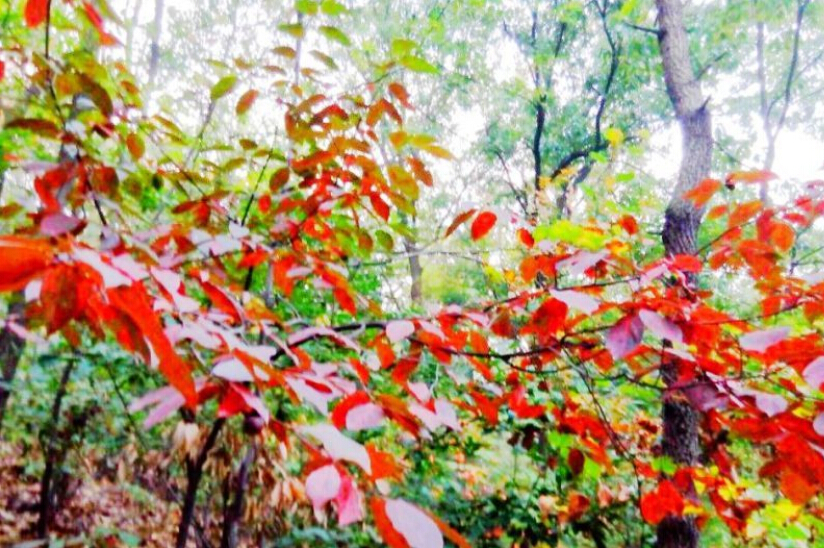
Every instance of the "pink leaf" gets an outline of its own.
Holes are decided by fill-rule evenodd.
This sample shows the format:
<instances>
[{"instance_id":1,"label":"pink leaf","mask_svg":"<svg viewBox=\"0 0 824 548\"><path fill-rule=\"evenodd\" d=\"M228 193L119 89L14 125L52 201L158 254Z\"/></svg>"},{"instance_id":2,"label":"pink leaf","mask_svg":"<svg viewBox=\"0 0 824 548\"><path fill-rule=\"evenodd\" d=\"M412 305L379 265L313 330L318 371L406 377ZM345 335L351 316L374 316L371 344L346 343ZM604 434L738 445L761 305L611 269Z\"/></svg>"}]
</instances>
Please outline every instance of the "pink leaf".
<instances>
[{"instance_id":1,"label":"pink leaf","mask_svg":"<svg viewBox=\"0 0 824 548\"><path fill-rule=\"evenodd\" d=\"M234 383L230 383L230 388L238 393L242 398L246 405L255 411L264 421L268 423L270 416L268 409L260 398L244 387Z\"/></svg>"},{"instance_id":2,"label":"pink leaf","mask_svg":"<svg viewBox=\"0 0 824 548\"><path fill-rule=\"evenodd\" d=\"M788 408L788 403L785 398L777 394L772 394L764 392L757 392L752 395L754 395L756 406L767 415L771 417L783 412Z\"/></svg>"},{"instance_id":3,"label":"pink leaf","mask_svg":"<svg viewBox=\"0 0 824 548\"><path fill-rule=\"evenodd\" d=\"M327 337L331 338L341 345L355 351L360 351L359 345L347 337L328 327L319 326L321 327L311 327L302 329L290 335L287 340L287 344L291 346L300 345L308 340L320 337Z\"/></svg>"},{"instance_id":4,"label":"pink leaf","mask_svg":"<svg viewBox=\"0 0 824 548\"><path fill-rule=\"evenodd\" d=\"M609 255L608 251L600 251L595 253L584 251L580 251L573 256L558 263L558 267L566 269L569 275L578 275L583 273Z\"/></svg>"},{"instance_id":5,"label":"pink leaf","mask_svg":"<svg viewBox=\"0 0 824 548\"><path fill-rule=\"evenodd\" d=\"M106 289L122 286L128 286L132 284L132 279L123 274L120 270L104 262L101 255L87 248L76 248L73 253L74 259L87 265L94 269L102 278Z\"/></svg>"},{"instance_id":6,"label":"pink leaf","mask_svg":"<svg viewBox=\"0 0 824 548\"><path fill-rule=\"evenodd\" d=\"M821 436L824 436L824 413L819 413L816 417L813 422L813 427L816 433L817 433Z\"/></svg>"},{"instance_id":7,"label":"pink leaf","mask_svg":"<svg viewBox=\"0 0 824 548\"><path fill-rule=\"evenodd\" d=\"M370 402L352 408L346 415L346 429L356 431L374 428L380 426L385 416L382 408L375 404Z\"/></svg>"},{"instance_id":8,"label":"pink leaf","mask_svg":"<svg viewBox=\"0 0 824 548\"><path fill-rule=\"evenodd\" d=\"M341 477L335 466L330 464L317 469L310 473L305 482L305 491L307 496L312 503L317 517L326 504L337 497L341 486Z\"/></svg>"},{"instance_id":9,"label":"pink leaf","mask_svg":"<svg viewBox=\"0 0 824 548\"><path fill-rule=\"evenodd\" d=\"M338 518L338 526L345 526L357 522L362 521L364 516L363 512L361 496L351 477L345 474L341 475L340 489L335 500L337 506Z\"/></svg>"},{"instance_id":10,"label":"pink leaf","mask_svg":"<svg viewBox=\"0 0 824 548\"><path fill-rule=\"evenodd\" d=\"M46 235L53 237L74 231L83 221L75 217L65 215L61 213L56 213L47 216L42 219L40 223L40 232Z\"/></svg>"},{"instance_id":11,"label":"pink leaf","mask_svg":"<svg viewBox=\"0 0 824 548\"><path fill-rule=\"evenodd\" d=\"M425 513L416 506L402 499L387 499L385 505L386 514L392 525L403 537L411 548L443 548L444 544L443 537L436 523Z\"/></svg>"},{"instance_id":12,"label":"pink leaf","mask_svg":"<svg viewBox=\"0 0 824 548\"><path fill-rule=\"evenodd\" d=\"M790 332L790 327L780 327L748 333L740 337L740 344L743 349L756 352L763 352L772 346L782 341L787 338Z\"/></svg>"},{"instance_id":13,"label":"pink leaf","mask_svg":"<svg viewBox=\"0 0 824 548\"><path fill-rule=\"evenodd\" d=\"M356 464L369 474L371 474L371 463L369 455L364 446L345 436L336 428L329 424L319 424L301 428L302 432L320 441L331 457L336 460L345 460Z\"/></svg>"},{"instance_id":14,"label":"pink leaf","mask_svg":"<svg viewBox=\"0 0 824 548\"><path fill-rule=\"evenodd\" d=\"M386 327L386 333L389 340L394 343L405 339L412 335L415 331L415 327L414 323L408 320L396 320L388 323Z\"/></svg>"},{"instance_id":15,"label":"pink leaf","mask_svg":"<svg viewBox=\"0 0 824 548\"><path fill-rule=\"evenodd\" d=\"M593 313L599 308L599 304L597 300L587 294L572 290L551 290L550 292L553 297L565 303L570 308L576 309L589 315Z\"/></svg>"},{"instance_id":16,"label":"pink leaf","mask_svg":"<svg viewBox=\"0 0 824 548\"><path fill-rule=\"evenodd\" d=\"M609 330L606 336L606 344L607 348L614 360L618 360L635 350L640 343L644 332L644 325L637 315L632 315L623 318Z\"/></svg>"},{"instance_id":17,"label":"pink leaf","mask_svg":"<svg viewBox=\"0 0 824 548\"><path fill-rule=\"evenodd\" d=\"M824 356L820 356L808 364L803 371L803 376L806 382L815 389L820 390L821 384L824 383Z\"/></svg>"},{"instance_id":18,"label":"pink leaf","mask_svg":"<svg viewBox=\"0 0 824 548\"><path fill-rule=\"evenodd\" d=\"M644 325L653 333L660 338L674 342L683 343L683 335L681 330L678 326L668 319L655 312L648 310L640 310L639 316Z\"/></svg>"},{"instance_id":19,"label":"pink leaf","mask_svg":"<svg viewBox=\"0 0 824 548\"><path fill-rule=\"evenodd\" d=\"M702 382L696 383L692 382L682 389L682 390L692 405L697 409L703 412L713 409L717 409L725 407L729 401L729 396L719 390L715 384L710 382Z\"/></svg>"}]
</instances>

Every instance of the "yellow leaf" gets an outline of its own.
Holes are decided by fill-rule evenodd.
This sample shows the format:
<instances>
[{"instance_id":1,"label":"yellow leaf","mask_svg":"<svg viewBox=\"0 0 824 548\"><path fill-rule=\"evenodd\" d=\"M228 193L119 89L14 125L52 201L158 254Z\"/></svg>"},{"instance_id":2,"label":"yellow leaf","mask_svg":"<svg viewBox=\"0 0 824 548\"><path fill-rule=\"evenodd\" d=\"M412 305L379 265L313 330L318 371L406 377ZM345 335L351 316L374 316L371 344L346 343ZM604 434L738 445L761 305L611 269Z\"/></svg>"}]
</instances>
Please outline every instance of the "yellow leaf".
<instances>
[{"instance_id":1,"label":"yellow leaf","mask_svg":"<svg viewBox=\"0 0 824 548\"><path fill-rule=\"evenodd\" d=\"M604 136L607 141L613 146L618 146L624 142L624 134L622 130L618 128L611 127L604 130Z\"/></svg>"}]
</instances>

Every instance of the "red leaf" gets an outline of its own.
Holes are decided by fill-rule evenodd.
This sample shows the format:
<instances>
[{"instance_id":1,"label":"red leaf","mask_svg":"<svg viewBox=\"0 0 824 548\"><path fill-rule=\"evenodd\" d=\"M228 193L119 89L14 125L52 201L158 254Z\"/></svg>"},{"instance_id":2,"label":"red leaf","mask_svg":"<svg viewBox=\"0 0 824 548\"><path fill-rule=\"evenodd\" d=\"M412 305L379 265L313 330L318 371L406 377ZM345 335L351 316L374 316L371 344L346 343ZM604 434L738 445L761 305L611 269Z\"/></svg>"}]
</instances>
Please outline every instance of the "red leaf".
<instances>
[{"instance_id":1,"label":"red leaf","mask_svg":"<svg viewBox=\"0 0 824 548\"><path fill-rule=\"evenodd\" d=\"M88 2L83 3L84 10L89 20L95 28L98 34L101 45L113 45L117 43L117 40L111 35L105 31L103 20L95 7Z\"/></svg>"},{"instance_id":2,"label":"red leaf","mask_svg":"<svg viewBox=\"0 0 824 548\"><path fill-rule=\"evenodd\" d=\"M238 323L241 321L241 310L232 298L229 297L227 293L213 284L207 281L199 280L202 288L213 305L231 318L233 322Z\"/></svg>"},{"instance_id":3,"label":"red leaf","mask_svg":"<svg viewBox=\"0 0 824 548\"><path fill-rule=\"evenodd\" d=\"M696 273L700 272L702 268L702 263L698 258L692 255L676 255L671 260L671 266L672 268L683 272Z\"/></svg>"},{"instance_id":4,"label":"red leaf","mask_svg":"<svg viewBox=\"0 0 824 548\"><path fill-rule=\"evenodd\" d=\"M255 267L266 261L269 256L269 252L263 248L259 248L244 255L244 256L238 264L238 268L250 268Z\"/></svg>"},{"instance_id":5,"label":"red leaf","mask_svg":"<svg viewBox=\"0 0 824 548\"><path fill-rule=\"evenodd\" d=\"M681 516L684 509L684 501L680 493L675 486L669 480L663 480L654 491L644 494L641 499L640 504L640 508L642 516L647 522L654 525L658 523L666 517L670 515Z\"/></svg>"},{"instance_id":6,"label":"red leaf","mask_svg":"<svg viewBox=\"0 0 824 548\"><path fill-rule=\"evenodd\" d=\"M371 399L367 393L362 391L357 391L347 396L340 401L333 410L330 418L335 426L340 429L345 429L347 424L346 417L350 410L357 406L367 403L371 403Z\"/></svg>"},{"instance_id":7,"label":"red leaf","mask_svg":"<svg viewBox=\"0 0 824 548\"><path fill-rule=\"evenodd\" d=\"M47 18L49 6L49 0L28 0L25 9L25 18L27 26L31 28L40 25Z\"/></svg>"},{"instance_id":8,"label":"red leaf","mask_svg":"<svg viewBox=\"0 0 824 548\"><path fill-rule=\"evenodd\" d=\"M389 205L385 202L379 193L374 192L369 194L369 196L372 206L375 211L384 221L388 221L390 213L390 209Z\"/></svg>"},{"instance_id":9,"label":"red leaf","mask_svg":"<svg viewBox=\"0 0 824 548\"><path fill-rule=\"evenodd\" d=\"M4 78L5 74L5 64L1 59L0 62L0 80L1 82Z\"/></svg>"},{"instance_id":10,"label":"red leaf","mask_svg":"<svg viewBox=\"0 0 824 548\"><path fill-rule=\"evenodd\" d=\"M683 198L692 202L698 208L702 208L723 185L720 181L713 179L706 179L684 194Z\"/></svg>"},{"instance_id":11,"label":"red leaf","mask_svg":"<svg viewBox=\"0 0 824 548\"><path fill-rule=\"evenodd\" d=\"M637 315L633 315L624 317L614 326L609 330L606 336L606 346L614 360L619 360L634 350L640 344L644 330L644 324Z\"/></svg>"},{"instance_id":12,"label":"red leaf","mask_svg":"<svg viewBox=\"0 0 824 548\"><path fill-rule=\"evenodd\" d=\"M355 302L349 292L340 288L338 288L333 291L334 296L336 300L343 310L354 316L357 312Z\"/></svg>"},{"instance_id":13,"label":"red leaf","mask_svg":"<svg viewBox=\"0 0 824 548\"><path fill-rule=\"evenodd\" d=\"M527 402L526 395L526 389L523 385L519 385L509 394L509 406L518 418L526 419L531 418L536 418L542 416L546 411L543 405L531 405Z\"/></svg>"},{"instance_id":14,"label":"red leaf","mask_svg":"<svg viewBox=\"0 0 824 548\"><path fill-rule=\"evenodd\" d=\"M49 270L44 277L40 293L44 316L49 334L59 330L71 320L78 316L78 304L77 279L75 269L65 264L61 264Z\"/></svg>"},{"instance_id":15,"label":"red leaf","mask_svg":"<svg viewBox=\"0 0 824 548\"><path fill-rule=\"evenodd\" d=\"M40 275L52 261L52 247L45 241L13 236L1 236L0 241L0 291L12 291L23 289L30 280Z\"/></svg>"},{"instance_id":16,"label":"red leaf","mask_svg":"<svg viewBox=\"0 0 824 548\"><path fill-rule=\"evenodd\" d=\"M487 235L497 222L497 217L493 212L486 211L479 214L473 222L471 228L471 232L473 240L477 240Z\"/></svg>"},{"instance_id":17,"label":"red leaf","mask_svg":"<svg viewBox=\"0 0 824 548\"><path fill-rule=\"evenodd\" d=\"M271 209L272 200L270 194L265 194L259 199L258 206L260 211L265 214Z\"/></svg>"},{"instance_id":18,"label":"red leaf","mask_svg":"<svg viewBox=\"0 0 824 548\"><path fill-rule=\"evenodd\" d=\"M522 228L517 231L517 233L520 241L528 248L532 248L535 243L534 239L531 233L526 229Z\"/></svg>"}]
</instances>

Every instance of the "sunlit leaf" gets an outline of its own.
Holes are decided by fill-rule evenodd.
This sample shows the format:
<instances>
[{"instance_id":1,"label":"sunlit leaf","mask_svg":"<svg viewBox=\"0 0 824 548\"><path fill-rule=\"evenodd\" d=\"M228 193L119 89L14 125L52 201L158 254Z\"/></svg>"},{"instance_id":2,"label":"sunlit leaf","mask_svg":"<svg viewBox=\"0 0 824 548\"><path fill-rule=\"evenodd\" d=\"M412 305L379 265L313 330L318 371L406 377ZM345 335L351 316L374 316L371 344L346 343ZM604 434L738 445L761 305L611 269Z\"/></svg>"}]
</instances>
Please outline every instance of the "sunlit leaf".
<instances>
[{"instance_id":1,"label":"sunlit leaf","mask_svg":"<svg viewBox=\"0 0 824 548\"><path fill-rule=\"evenodd\" d=\"M211 89L210 96L213 101L220 99L230 93L236 85L237 81L237 77L233 75L229 75L220 79Z\"/></svg>"}]
</instances>

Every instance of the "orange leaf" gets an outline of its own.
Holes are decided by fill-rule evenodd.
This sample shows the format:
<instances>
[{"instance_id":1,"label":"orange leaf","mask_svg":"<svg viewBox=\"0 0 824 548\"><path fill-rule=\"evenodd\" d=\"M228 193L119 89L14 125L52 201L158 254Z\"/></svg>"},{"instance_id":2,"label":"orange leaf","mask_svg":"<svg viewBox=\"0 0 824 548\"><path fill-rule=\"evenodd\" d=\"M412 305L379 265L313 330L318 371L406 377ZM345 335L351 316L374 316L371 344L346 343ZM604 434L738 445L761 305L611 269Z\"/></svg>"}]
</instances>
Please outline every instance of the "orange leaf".
<instances>
[{"instance_id":1,"label":"orange leaf","mask_svg":"<svg viewBox=\"0 0 824 548\"><path fill-rule=\"evenodd\" d=\"M683 198L692 202L697 208L702 208L723 185L720 181L713 179L705 179L683 195Z\"/></svg>"},{"instance_id":2,"label":"orange leaf","mask_svg":"<svg viewBox=\"0 0 824 548\"><path fill-rule=\"evenodd\" d=\"M12 291L23 289L29 281L42 273L52 260L52 249L45 241L11 236L2 236L0 240L0 291Z\"/></svg>"},{"instance_id":3,"label":"orange leaf","mask_svg":"<svg viewBox=\"0 0 824 548\"><path fill-rule=\"evenodd\" d=\"M784 223L776 223L771 226L769 236L770 240L776 248L784 252L788 251L793 245L795 238L795 233L791 227Z\"/></svg>"},{"instance_id":4,"label":"orange leaf","mask_svg":"<svg viewBox=\"0 0 824 548\"><path fill-rule=\"evenodd\" d=\"M42 23L47 17L49 6L49 0L28 0L25 9L25 19L28 27L35 27Z\"/></svg>"},{"instance_id":5,"label":"orange leaf","mask_svg":"<svg viewBox=\"0 0 824 548\"><path fill-rule=\"evenodd\" d=\"M164 332L163 327L153 308L148 294L142 284L138 283L131 286L122 286L109 289L107 295L112 306L132 320L152 347L159 361L159 370L168 380L184 397L189 404L194 405L197 401L197 396L190 368L177 354Z\"/></svg>"},{"instance_id":6,"label":"orange leaf","mask_svg":"<svg viewBox=\"0 0 824 548\"><path fill-rule=\"evenodd\" d=\"M476 209L471 209L458 215L453 221L447 229L444 236L445 238L450 236L458 227L464 223L476 213Z\"/></svg>"},{"instance_id":7,"label":"orange leaf","mask_svg":"<svg viewBox=\"0 0 824 548\"><path fill-rule=\"evenodd\" d=\"M407 91L403 85L394 81L393 83L389 84L388 88L391 94L405 107L409 109L415 108L409 103L409 95Z\"/></svg>"},{"instance_id":8,"label":"orange leaf","mask_svg":"<svg viewBox=\"0 0 824 548\"><path fill-rule=\"evenodd\" d=\"M487 235L497 222L497 217L493 212L486 211L479 214L473 222L471 228L471 232L473 240L477 240Z\"/></svg>"},{"instance_id":9,"label":"orange leaf","mask_svg":"<svg viewBox=\"0 0 824 548\"><path fill-rule=\"evenodd\" d=\"M728 221L728 225L730 228L742 225L746 223L761 210L763 205L760 200L754 200L752 201L741 204L731 212Z\"/></svg>"},{"instance_id":10,"label":"orange leaf","mask_svg":"<svg viewBox=\"0 0 824 548\"><path fill-rule=\"evenodd\" d=\"M728 184L734 184L739 182L746 183L765 183L778 178L776 174L768 170L753 170L755 171L736 172L729 174L726 179Z\"/></svg>"},{"instance_id":11,"label":"orange leaf","mask_svg":"<svg viewBox=\"0 0 824 548\"><path fill-rule=\"evenodd\" d=\"M429 517L431 518L441 531L444 536L459 548L472 548L469 543L460 533L438 517L430 512L426 512Z\"/></svg>"},{"instance_id":12,"label":"orange leaf","mask_svg":"<svg viewBox=\"0 0 824 548\"><path fill-rule=\"evenodd\" d=\"M236 114L241 115L247 112L251 107L257 98L259 94L258 90L249 90L242 95L238 101L236 107Z\"/></svg>"}]
</instances>

